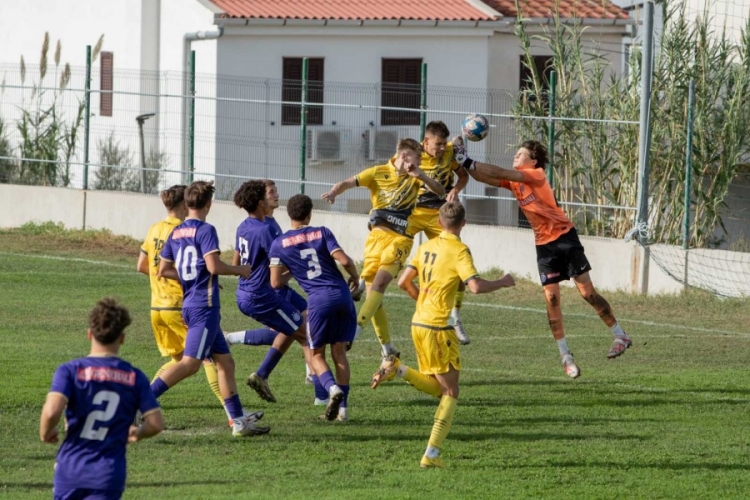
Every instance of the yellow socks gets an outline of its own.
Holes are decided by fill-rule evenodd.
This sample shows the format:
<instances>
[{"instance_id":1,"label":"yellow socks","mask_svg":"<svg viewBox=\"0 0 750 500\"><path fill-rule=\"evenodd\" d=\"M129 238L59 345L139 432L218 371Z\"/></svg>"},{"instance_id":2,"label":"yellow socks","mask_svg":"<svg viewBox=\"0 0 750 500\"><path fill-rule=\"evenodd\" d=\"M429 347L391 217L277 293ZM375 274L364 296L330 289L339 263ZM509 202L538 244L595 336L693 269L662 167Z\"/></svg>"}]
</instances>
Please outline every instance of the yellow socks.
<instances>
[{"instance_id":1,"label":"yellow socks","mask_svg":"<svg viewBox=\"0 0 750 500\"><path fill-rule=\"evenodd\" d=\"M379 307L371 318L375 333L381 345L387 344L391 342L389 324L387 315L381 303Z\"/></svg>"},{"instance_id":2,"label":"yellow socks","mask_svg":"<svg viewBox=\"0 0 750 500\"><path fill-rule=\"evenodd\" d=\"M428 450L430 448L439 450L442 446L442 444L450 430L454 413L457 403L457 399L444 395L442 397L434 418L434 423L428 444Z\"/></svg>"},{"instance_id":3,"label":"yellow socks","mask_svg":"<svg viewBox=\"0 0 750 500\"><path fill-rule=\"evenodd\" d=\"M216 367L214 363L205 363L204 361L203 365L205 372L207 380L212 391L217 397L223 407L224 405L224 399L221 395L218 378L218 372Z\"/></svg>"},{"instance_id":4,"label":"yellow socks","mask_svg":"<svg viewBox=\"0 0 750 500\"><path fill-rule=\"evenodd\" d=\"M403 365L406 371L403 377L403 379L418 390L434 397L440 398L442 394L442 390L438 381L434 378L423 374L412 368Z\"/></svg>"},{"instance_id":5,"label":"yellow socks","mask_svg":"<svg viewBox=\"0 0 750 500\"><path fill-rule=\"evenodd\" d=\"M177 363L174 359L169 359L171 360L161 366L154 376L151 382L152 382L161 376L167 368Z\"/></svg>"},{"instance_id":6,"label":"yellow socks","mask_svg":"<svg viewBox=\"0 0 750 500\"><path fill-rule=\"evenodd\" d=\"M383 293L371 290L368 294L367 297L358 314L357 323L363 329L366 324L376 313L381 306L383 298Z\"/></svg>"}]
</instances>

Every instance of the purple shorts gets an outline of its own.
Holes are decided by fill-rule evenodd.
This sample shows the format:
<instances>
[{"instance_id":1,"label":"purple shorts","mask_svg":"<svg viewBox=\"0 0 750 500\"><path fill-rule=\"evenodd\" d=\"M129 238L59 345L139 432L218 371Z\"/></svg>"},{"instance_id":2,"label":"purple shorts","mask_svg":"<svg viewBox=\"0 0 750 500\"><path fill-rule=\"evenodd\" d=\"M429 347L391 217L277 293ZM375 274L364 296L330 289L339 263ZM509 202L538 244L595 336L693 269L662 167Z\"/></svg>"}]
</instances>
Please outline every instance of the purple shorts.
<instances>
[{"instance_id":1,"label":"purple shorts","mask_svg":"<svg viewBox=\"0 0 750 500\"><path fill-rule=\"evenodd\" d=\"M288 302L293 306L300 312L307 310L308 306L306 299L302 297L299 293L287 285L276 292L283 299Z\"/></svg>"},{"instance_id":2,"label":"purple shorts","mask_svg":"<svg viewBox=\"0 0 750 500\"><path fill-rule=\"evenodd\" d=\"M268 297L262 302L253 299L245 300L238 297L237 303L238 307L242 313L269 328L289 336L299 329L303 322L300 311L279 294L274 293L272 297Z\"/></svg>"},{"instance_id":3,"label":"purple shorts","mask_svg":"<svg viewBox=\"0 0 750 500\"><path fill-rule=\"evenodd\" d=\"M184 355L197 359L203 360L215 354L228 354L230 351L223 334L220 325L220 308L185 307L182 312L184 320L188 328L185 346Z\"/></svg>"},{"instance_id":4,"label":"purple shorts","mask_svg":"<svg viewBox=\"0 0 750 500\"><path fill-rule=\"evenodd\" d=\"M307 341L309 348L314 349L336 343L353 341L357 324L356 310L353 301L349 300L341 303L309 304L307 320Z\"/></svg>"}]
</instances>

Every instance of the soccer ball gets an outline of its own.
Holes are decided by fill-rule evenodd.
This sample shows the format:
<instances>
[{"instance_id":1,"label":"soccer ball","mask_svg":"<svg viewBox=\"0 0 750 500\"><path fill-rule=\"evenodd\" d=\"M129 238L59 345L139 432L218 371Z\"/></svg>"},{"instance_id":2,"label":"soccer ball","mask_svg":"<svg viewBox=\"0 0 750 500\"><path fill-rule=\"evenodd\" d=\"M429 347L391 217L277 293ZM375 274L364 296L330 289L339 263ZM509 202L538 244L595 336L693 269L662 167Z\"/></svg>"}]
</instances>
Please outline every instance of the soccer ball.
<instances>
[{"instance_id":1,"label":"soccer ball","mask_svg":"<svg viewBox=\"0 0 750 500\"><path fill-rule=\"evenodd\" d=\"M470 114L462 121L462 135L470 141L475 142L483 140L487 135L489 128L489 122L485 116L478 114Z\"/></svg>"}]
</instances>

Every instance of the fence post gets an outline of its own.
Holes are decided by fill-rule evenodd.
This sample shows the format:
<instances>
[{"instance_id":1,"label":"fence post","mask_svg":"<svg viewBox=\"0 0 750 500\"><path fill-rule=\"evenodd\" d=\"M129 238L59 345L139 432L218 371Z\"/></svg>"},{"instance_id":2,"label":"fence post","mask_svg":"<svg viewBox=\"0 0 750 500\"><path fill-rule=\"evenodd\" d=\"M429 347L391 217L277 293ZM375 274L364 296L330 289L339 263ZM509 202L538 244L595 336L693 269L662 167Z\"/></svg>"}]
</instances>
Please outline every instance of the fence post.
<instances>
[{"instance_id":1,"label":"fence post","mask_svg":"<svg viewBox=\"0 0 750 500\"><path fill-rule=\"evenodd\" d=\"M305 194L305 184L307 149L307 101L308 79L309 61L307 57L304 57L302 63L301 97L300 118L300 139L301 143L300 152L300 193Z\"/></svg>"},{"instance_id":2,"label":"fence post","mask_svg":"<svg viewBox=\"0 0 750 500\"><path fill-rule=\"evenodd\" d=\"M427 91L427 63L423 62L421 68L421 77L420 100L420 143L424 140L426 124Z\"/></svg>"},{"instance_id":3,"label":"fence post","mask_svg":"<svg viewBox=\"0 0 750 500\"><path fill-rule=\"evenodd\" d=\"M90 131L90 100L91 78L92 54L92 50L90 45L86 45L86 68L85 91L84 100L85 104L84 127L84 165L83 190L88 190L89 165Z\"/></svg>"},{"instance_id":4,"label":"fence post","mask_svg":"<svg viewBox=\"0 0 750 500\"><path fill-rule=\"evenodd\" d=\"M556 76L556 73L553 69L550 74L549 105L549 114L548 139L548 159L549 159L546 171L546 175L551 187L554 188L553 179L554 156L555 138L554 140L555 130L555 121L553 118L555 114Z\"/></svg>"},{"instance_id":5,"label":"fence post","mask_svg":"<svg viewBox=\"0 0 750 500\"><path fill-rule=\"evenodd\" d=\"M691 79L689 85L686 140L685 173L684 219L683 226L683 233L684 267L684 290L688 289L689 250L690 234L690 209L691 187L692 165L693 121L693 117L695 98L695 80Z\"/></svg>"},{"instance_id":6,"label":"fence post","mask_svg":"<svg viewBox=\"0 0 750 500\"><path fill-rule=\"evenodd\" d=\"M637 216L637 230L638 240L642 248L643 252L639 268L639 281L638 285L640 294L648 294L648 273L650 254L648 246L648 211L650 155L650 111L653 52L653 30L654 4L650 0L645 2L644 9L644 26L642 43L640 105L639 146L639 164Z\"/></svg>"},{"instance_id":7,"label":"fence post","mask_svg":"<svg viewBox=\"0 0 750 500\"><path fill-rule=\"evenodd\" d=\"M188 161L189 167L188 184L191 184L194 180L194 168L195 146L195 92L196 60L195 51L191 50L190 54L189 77L189 89L190 103L189 116Z\"/></svg>"}]
</instances>

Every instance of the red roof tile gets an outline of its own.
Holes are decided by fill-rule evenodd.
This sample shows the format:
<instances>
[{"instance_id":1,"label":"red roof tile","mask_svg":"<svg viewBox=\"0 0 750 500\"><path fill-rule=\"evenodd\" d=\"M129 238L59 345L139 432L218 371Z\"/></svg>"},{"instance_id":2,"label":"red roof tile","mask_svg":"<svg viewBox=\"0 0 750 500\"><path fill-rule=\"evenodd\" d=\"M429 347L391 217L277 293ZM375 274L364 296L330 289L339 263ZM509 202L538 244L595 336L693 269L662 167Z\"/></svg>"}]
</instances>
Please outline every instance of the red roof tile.
<instances>
[{"instance_id":1,"label":"red roof tile","mask_svg":"<svg viewBox=\"0 0 750 500\"><path fill-rule=\"evenodd\" d=\"M220 17L230 18L280 19L357 20L405 20L446 21L491 21L498 18L490 13L473 6L469 0L210 0L224 12ZM523 16L527 18L546 18L554 16L555 4L559 5L560 17L567 18L627 19L629 14L607 0L519 0ZM515 0L482 0L484 4L506 17L516 18Z\"/></svg>"},{"instance_id":2,"label":"red roof tile","mask_svg":"<svg viewBox=\"0 0 750 500\"><path fill-rule=\"evenodd\" d=\"M518 0L524 18L547 18L554 17L556 2L558 6L560 18L586 18L609 19L629 19L628 13L608 0ZM507 17L517 17L517 12L514 0L482 0L486 4Z\"/></svg>"},{"instance_id":3,"label":"red roof tile","mask_svg":"<svg viewBox=\"0 0 750 500\"><path fill-rule=\"evenodd\" d=\"M466 0L210 0L226 13L219 17L270 19L386 20L406 20L493 21L496 17L474 7Z\"/></svg>"}]
</instances>

